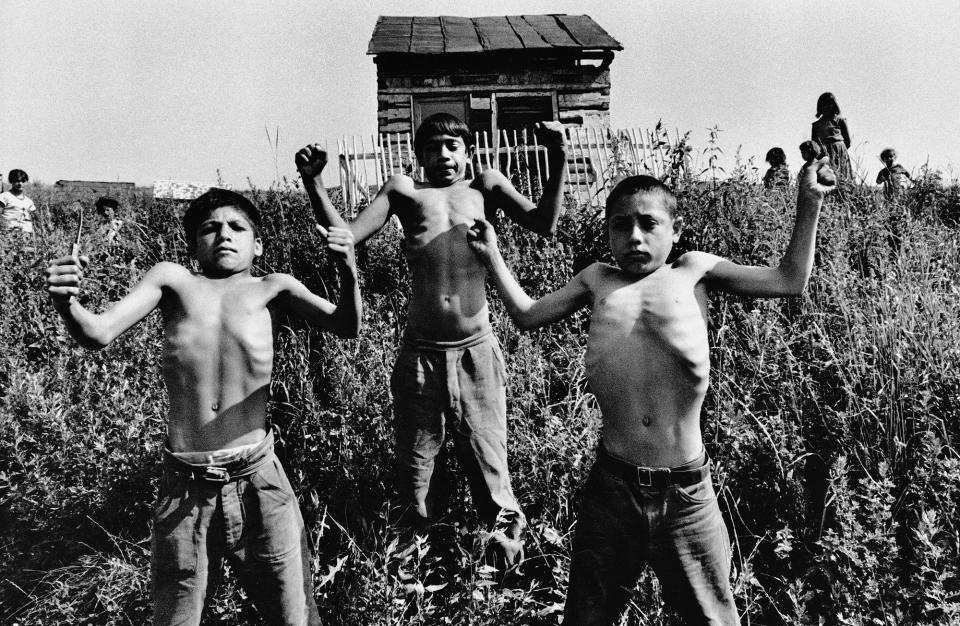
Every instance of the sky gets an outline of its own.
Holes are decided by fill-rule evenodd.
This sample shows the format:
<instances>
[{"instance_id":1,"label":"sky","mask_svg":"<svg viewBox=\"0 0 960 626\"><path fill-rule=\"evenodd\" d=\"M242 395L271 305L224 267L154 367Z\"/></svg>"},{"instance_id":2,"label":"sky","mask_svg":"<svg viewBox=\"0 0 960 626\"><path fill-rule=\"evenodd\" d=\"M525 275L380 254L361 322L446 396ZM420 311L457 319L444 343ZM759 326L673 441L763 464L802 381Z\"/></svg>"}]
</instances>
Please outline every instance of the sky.
<instances>
[{"instance_id":1,"label":"sky","mask_svg":"<svg viewBox=\"0 0 960 626\"><path fill-rule=\"evenodd\" d=\"M738 148L761 168L768 147L783 146L794 169L801 165L797 145L808 137L819 93L834 92L852 133L854 162L872 181L881 166L877 154L886 146L896 147L902 164L912 171L926 162L955 178L960 167L960 7L955 0L810 2L616 1L521 0L476 2L367 0L251 1L0 0L0 170L25 169L34 181L53 182L60 179L127 181L150 186L155 179L168 179L267 186L279 176L294 177L293 153L307 143L376 132L376 68L366 49L378 15L503 15L556 13L589 14L624 46L611 65L611 126L650 127L662 119L667 126L690 132L697 151L703 150L709 127L718 126L728 165Z\"/></svg>"}]
</instances>

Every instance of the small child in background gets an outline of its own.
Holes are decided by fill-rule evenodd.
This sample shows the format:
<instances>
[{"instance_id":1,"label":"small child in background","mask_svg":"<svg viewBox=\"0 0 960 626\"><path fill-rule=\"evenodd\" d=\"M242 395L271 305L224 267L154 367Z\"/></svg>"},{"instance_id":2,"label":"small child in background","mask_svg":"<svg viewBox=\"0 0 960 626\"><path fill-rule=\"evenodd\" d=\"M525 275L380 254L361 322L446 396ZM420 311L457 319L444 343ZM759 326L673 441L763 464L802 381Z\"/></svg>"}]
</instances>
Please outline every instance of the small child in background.
<instances>
[{"instance_id":1,"label":"small child in background","mask_svg":"<svg viewBox=\"0 0 960 626\"><path fill-rule=\"evenodd\" d=\"M765 160L770 166L763 178L764 187L768 189L777 188L781 188L789 186L790 180L790 174L788 166L786 162L786 155L783 149L779 147L773 147L766 154Z\"/></svg>"},{"instance_id":2,"label":"small child in background","mask_svg":"<svg viewBox=\"0 0 960 626\"><path fill-rule=\"evenodd\" d=\"M880 156L880 160L884 163L885 167L877 174L876 183L883 186L884 194L888 199L898 198L907 185L907 181L914 182L908 171L902 166L896 162L897 154L894 148L888 147L881 151Z\"/></svg>"},{"instance_id":3,"label":"small child in background","mask_svg":"<svg viewBox=\"0 0 960 626\"><path fill-rule=\"evenodd\" d=\"M840 109L834 95L829 92L824 92L817 100L817 120L812 123L811 139L820 145L823 150L830 159L831 168L840 180L852 180L853 176L848 150L851 144L850 136L845 118L840 116Z\"/></svg>"},{"instance_id":4,"label":"small child in background","mask_svg":"<svg viewBox=\"0 0 960 626\"><path fill-rule=\"evenodd\" d=\"M819 144L810 140L802 142L799 146L799 148L803 161L807 164L820 157L822 153Z\"/></svg>"},{"instance_id":5,"label":"small child in background","mask_svg":"<svg viewBox=\"0 0 960 626\"><path fill-rule=\"evenodd\" d=\"M8 180L11 186L10 190L0 194L0 208L6 229L18 229L25 233L34 233L32 214L36 209L32 200L23 193L23 185L30 180L25 170L13 169L8 173Z\"/></svg>"},{"instance_id":6,"label":"small child in background","mask_svg":"<svg viewBox=\"0 0 960 626\"><path fill-rule=\"evenodd\" d=\"M102 196L95 202L95 212L101 218L102 222L100 230L104 235L105 240L110 243L114 242L118 236L124 222L120 219L116 217L116 213L119 208L119 201L114 198L106 196Z\"/></svg>"}]
</instances>

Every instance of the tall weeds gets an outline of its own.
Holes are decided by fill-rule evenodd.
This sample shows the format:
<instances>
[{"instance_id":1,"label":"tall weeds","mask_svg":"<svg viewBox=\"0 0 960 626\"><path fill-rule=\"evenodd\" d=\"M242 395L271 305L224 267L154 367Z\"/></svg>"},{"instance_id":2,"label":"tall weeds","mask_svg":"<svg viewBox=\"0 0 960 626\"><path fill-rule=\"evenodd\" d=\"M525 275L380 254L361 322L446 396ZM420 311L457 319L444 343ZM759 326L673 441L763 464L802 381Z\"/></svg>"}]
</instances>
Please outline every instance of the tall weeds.
<instances>
[{"instance_id":1,"label":"tall weeds","mask_svg":"<svg viewBox=\"0 0 960 626\"><path fill-rule=\"evenodd\" d=\"M960 460L957 443L960 415L960 246L957 188L928 173L902 204L886 204L870 190L856 189L824 207L813 279L803 297L788 300L710 299L712 382L703 413L703 430L735 550L735 591L746 624L956 624L960 618ZM388 500L392 489L392 426L387 382L405 315L408 281L397 232L390 227L358 251L366 316L361 338L343 342L287 319L279 327L271 415L281 456L298 494L316 548L314 586L324 618L332 624L559 624L579 493L598 440L601 417L584 381L582 354L588 320L585 314L530 334L516 331L493 296L491 304L509 368L510 450L514 487L531 523L525 561L519 569L500 572L483 561L483 540L455 467L443 469L451 484L443 514L431 540L403 553L394 536ZM100 353L83 352L66 336L41 287L45 259L67 252L76 226L73 199L39 186L31 191L43 214L43 231L31 242L3 232L0 299L0 623L142 624L148 621L149 518L156 493L167 400L160 381L160 324L155 315ZM687 228L677 250L704 249L746 263L774 263L786 245L793 219L793 192L764 192L743 166L723 181L677 183ZM122 235L111 244L96 223L83 234L83 248L92 259L84 302L93 309L119 296L160 258L187 263L176 204L138 196L124 205ZM607 255L602 219L594 209L569 204L556 239L546 242L506 223L498 224L508 260L528 292L539 295L566 282L575 270ZM315 291L336 299L335 269L322 252L304 196L290 186L252 192L264 212L267 249L258 269L291 272ZM642 579L623 623L648 626L673 623L649 571ZM228 583L213 601L211 622L254 625L260 620L239 589Z\"/></svg>"}]
</instances>

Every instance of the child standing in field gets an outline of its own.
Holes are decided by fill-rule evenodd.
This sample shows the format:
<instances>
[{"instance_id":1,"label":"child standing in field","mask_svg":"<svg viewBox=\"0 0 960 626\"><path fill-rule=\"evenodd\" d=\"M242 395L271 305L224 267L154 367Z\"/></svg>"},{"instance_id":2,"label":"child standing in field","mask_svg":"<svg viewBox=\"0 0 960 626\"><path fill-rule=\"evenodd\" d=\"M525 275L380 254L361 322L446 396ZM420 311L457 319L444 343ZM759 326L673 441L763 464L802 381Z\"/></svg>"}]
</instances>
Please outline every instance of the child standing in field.
<instances>
[{"instance_id":1,"label":"child standing in field","mask_svg":"<svg viewBox=\"0 0 960 626\"><path fill-rule=\"evenodd\" d=\"M838 180L852 182L853 177L851 164L848 150L851 145L850 136L845 118L841 117L839 106L834 95L830 92L824 92L817 100L817 119L812 123L811 139L822 147L823 152L829 157L831 166Z\"/></svg>"},{"instance_id":2,"label":"child standing in field","mask_svg":"<svg viewBox=\"0 0 960 626\"><path fill-rule=\"evenodd\" d=\"M12 169L8 175L8 180L11 186L11 190L0 193L0 207L6 228L19 230L25 233L34 233L32 214L37 210L31 199L24 194L22 186L30 180L27 173L20 169Z\"/></svg>"},{"instance_id":3,"label":"child standing in field","mask_svg":"<svg viewBox=\"0 0 960 626\"><path fill-rule=\"evenodd\" d=\"M789 168L786 162L786 156L784 150L779 147L773 147L766 154L765 160L769 163L770 167L764 175L763 180L764 187L768 189L781 188L788 187L790 182L790 175Z\"/></svg>"},{"instance_id":4,"label":"child standing in field","mask_svg":"<svg viewBox=\"0 0 960 626\"><path fill-rule=\"evenodd\" d=\"M562 209L562 187L566 174L566 151L560 124L544 122L536 132L547 149L551 174L536 205L519 193L501 172L489 168L472 180L466 180L466 167L472 155L472 137L466 124L452 115L440 113L427 117L415 133L414 148L427 180L421 183L403 174L389 178L370 204L348 226L327 197L321 176L327 155L315 145L299 150L295 160L320 224L348 227L358 243L382 229L391 214L397 215L402 225L412 286L407 324L391 380L396 425L396 452L399 463L398 485L405 510L400 524L426 531L436 511L436 464L449 434L453 438L460 465L468 479L472 498L482 523L493 528L492 546L511 564L520 552L525 520L512 490L508 471L504 358L490 325L485 285L486 269L467 244L467 230L476 218L491 217L498 208L516 223L545 236L553 234Z\"/></svg>"},{"instance_id":5,"label":"child standing in field","mask_svg":"<svg viewBox=\"0 0 960 626\"><path fill-rule=\"evenodd\" d=\"M743 266L705 252L688 252L669 265L665 261L681 234L682 222L673 193L655 178L635 175L618 184L607 200L606 215L610 247L619 267L595 262L558 290L534 301L526 295L509 271L499 251L491 224L478 218L471 231L471 246L489 269L510 315L521 328L531 329L555 322L588 305L592 310L585 360L587 378L603 417L602 441L583 495L573 549L564 625L615 624L646 562L650 563L661 581L664 595L689 623L737 625L738 617L729 581L731 547L711 481L711 473L700 430L700 411L708 386L710 364L706 314L707 292L711 290L753 297L780 297L801 294L811 272L819 211L827 188L816 181L825 159L806 165L800 172L796 221L790 242L778 267Z\"/></svg>"},{"instance_id":6,"label":"child standing in field","mask_svg":"<svg viewBox=\"0 0 960 626\"><path fill-rule=\"evenodd\" d=\"M880 154L880 160L884 163L885 167L877 174L876 183L883 186L884 194L888 199L895 199L899 197L908 184L912 179L908 171L902 166L896 162L897 154L894 148L887 147Z\"/></svg>"},{"instance_id":7,"label":"child standing in field","mask_svg":"<svg viewBox=\"0 0 960 626\"><path fill-rule=\"evenodd\" d=\"M159 307L164 319L164 376L170 403L164 454L165 478L160 501L154 513L151 570L154 605L154 625L199 624L205 602L222 577L221 562L226 558L268 624L299 626L319 623L312 587L309 546L297 500L273 450L274 440L265 423L274 354L273 320L280 311L288 312L343 337L355 337L360 323L360 299L350 231L332 227L326 235L329 249L341 259L341 301L338 307L309 291L300 281L284 273L253 277L252 264L262 253L259 210L246 198L232 191L213 188L192 202L183 219L188 247L200 266L198 274L174 263L160 262L123 298L99 315L88 311L77 300L88 257L66 256L53 261L46 272L49 295L68 330L86 349L101 349Z\"/></svg>"}]
</instances>

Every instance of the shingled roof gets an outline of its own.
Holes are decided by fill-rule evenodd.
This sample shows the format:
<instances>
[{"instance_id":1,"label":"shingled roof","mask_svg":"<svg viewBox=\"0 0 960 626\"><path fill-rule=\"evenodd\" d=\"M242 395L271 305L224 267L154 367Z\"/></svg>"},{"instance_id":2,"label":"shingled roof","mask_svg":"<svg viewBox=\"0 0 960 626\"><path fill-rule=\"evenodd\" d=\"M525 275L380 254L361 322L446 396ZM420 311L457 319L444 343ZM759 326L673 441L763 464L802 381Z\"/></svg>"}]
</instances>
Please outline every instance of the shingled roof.
<instances>
[{"instance_id":1,"label":"shingled roof","mask_svg":"<svg viewBox=\"0 0 960 626\"><path fill-rule=\"evenodd\" d=\"M582 49L623 50L622 45L613 38L588 15L547 15L499 16L484 17L420 16L379 16L366 54L396 53L427 54L484 52L497 50L548 49Z\"/></svg>"}]
</instances>

